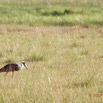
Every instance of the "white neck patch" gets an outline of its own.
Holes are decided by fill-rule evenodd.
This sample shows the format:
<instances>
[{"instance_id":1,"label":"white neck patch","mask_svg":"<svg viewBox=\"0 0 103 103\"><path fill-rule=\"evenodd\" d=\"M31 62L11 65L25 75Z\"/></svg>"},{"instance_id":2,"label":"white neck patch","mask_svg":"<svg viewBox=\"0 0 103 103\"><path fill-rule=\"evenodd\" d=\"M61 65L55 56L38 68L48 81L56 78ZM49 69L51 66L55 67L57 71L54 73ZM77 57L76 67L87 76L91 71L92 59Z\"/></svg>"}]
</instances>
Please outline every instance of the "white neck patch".
<instances>
[{"instance_id":1,"label":"white neck patch","mask_svg":"<svg viewBox=\"0 0 103 103\"><path fill-rule=\"evenodd\" d=\"M18 64L20 69L23 69L24 67L23 63L21 62L22 63Z\"/></svg>"}]
</instances>

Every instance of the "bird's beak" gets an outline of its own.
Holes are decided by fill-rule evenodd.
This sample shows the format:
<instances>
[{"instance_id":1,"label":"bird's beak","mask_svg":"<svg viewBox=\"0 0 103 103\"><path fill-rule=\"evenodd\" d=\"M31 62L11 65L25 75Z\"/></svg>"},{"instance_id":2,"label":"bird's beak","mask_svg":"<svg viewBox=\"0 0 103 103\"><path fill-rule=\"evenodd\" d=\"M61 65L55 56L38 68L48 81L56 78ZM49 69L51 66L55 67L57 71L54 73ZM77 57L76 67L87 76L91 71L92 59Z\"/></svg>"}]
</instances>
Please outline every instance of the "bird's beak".
<instances>
[{"instance_id":1,"label":"bird's beak","mask_svg":"<svg viewBox=\"0 0 103 103\"><path fill-rule=\"evenodd\" d=\"M26 64L23 66L25 66L27 70L29 70Z\"/></svg>"}]
</instances>

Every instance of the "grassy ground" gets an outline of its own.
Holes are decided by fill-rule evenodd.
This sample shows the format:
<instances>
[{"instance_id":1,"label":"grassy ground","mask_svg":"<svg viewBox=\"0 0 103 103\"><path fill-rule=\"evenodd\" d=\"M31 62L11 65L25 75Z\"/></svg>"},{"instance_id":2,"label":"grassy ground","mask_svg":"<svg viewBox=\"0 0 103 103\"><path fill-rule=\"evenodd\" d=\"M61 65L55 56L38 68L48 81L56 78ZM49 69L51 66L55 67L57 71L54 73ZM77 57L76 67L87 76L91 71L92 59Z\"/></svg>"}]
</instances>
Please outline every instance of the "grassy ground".
<instances>
[{"instance_id":1,"label":"grassy ground","mask_svg":"<svg viewBox=\"0 0 103 103\"><path fill-rule=\"evenodd\" d=\"M103 25L103 18L103 5L99 3L80 3L81 4L77 3L78 4L65 2L63 3L54 3L56 4L45 2L47 3L33 4L28 4L30 3L25 4L19 3L21 4L15 4L17 3L12 4L11 2L7 3L1 3L0 6L0 23L5 24L11 24L28 25L32 26L37 25L57 25L61 26L66 25Z\"/></svg>"},{"instance_id":2,"label":"grassy ground","mask_svg":"<svg viewBox=\"0 0 103 103\"><path fill-rule=\"evenodd\" d=\"M102 47L103 43L103 9L103 0L44 0L31 0L27 1L23 0L2 0L0 3L0 67L4 66L7 63L14 63L12 62L18 63L23 60L25 60L30 70L28 71L24 69L18 72L15 72L13 80L10 73L5 77L4 76L5 73L0 73L0 103L102 103L103 101L103 74L102 76L103 70L103 51Z\"/></svg>"},{"instance_id":3,"label":"grassy ground","mask_svg":"<svg viewBox=\"0 0 103 103\"><path fill-rule=\"evenodd\" d=\"M3 103L59 103L102 103L103 101L103 51L102 47L103 43L103 27L86 27L78 26L68 27L52 26L48 27L44 26L39 27L17 26L4 25L0 25L0 66L2 67L4 64L14 62L20 62L21 60L25 60L30 70L29 72L25 69L15 73L13 80L10 73L4 78L5 73L1 73L0 76L1 80L0 81L0 102Z\"/></svg>"}]
</instances>

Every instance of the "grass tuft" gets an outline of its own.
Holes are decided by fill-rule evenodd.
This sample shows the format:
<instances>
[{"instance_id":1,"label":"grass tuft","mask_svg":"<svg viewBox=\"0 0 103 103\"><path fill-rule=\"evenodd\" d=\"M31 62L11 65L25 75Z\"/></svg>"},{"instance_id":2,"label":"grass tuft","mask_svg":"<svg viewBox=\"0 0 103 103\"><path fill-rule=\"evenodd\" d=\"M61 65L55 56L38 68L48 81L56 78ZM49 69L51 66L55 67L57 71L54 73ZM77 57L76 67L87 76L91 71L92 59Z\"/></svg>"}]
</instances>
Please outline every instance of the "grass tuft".
<instances>
[{"instance_id":1,"label":"grass tuft","mask_svg":"<svg viewBox=\"0 0 103 103\"><path fill-rule=\"evenodd\" d=\"M4 60L4 63L14 63L16 61L12 58L6 58L8 59Z\"/></svg>"},{"instance_id":2,"label":"grass tuft","mask_svg":"<svg viewBox=\"0 0 103 103\"><path fill-rule=\"evenodd\" d=\"M3 53L1 51L0 54L0 58L3 57Z\"/></svg>"},{"instance_id":3,"label":"grass tuft","mask_svg":"<svg viewBox=\"0 0 103 103\"><path fill-rule=\"evenodd\" d=\"M35 53L30 53L32 54L28 56L24 59L29 62L40 61L45 61L46 59L44 55L37 53L33 52Z\"/></svg>"},{"instance_id":4,"label":"grass tuft","mask_svg":"<svg viewBox=\"0 0 103 103\"><path fill-rule=\"evenodd\" d=\"M70 46L70 48L74 48L79 47L79 44L78 44L74 42L74 44L73 42Z\"/></svg>"}]
</instances>

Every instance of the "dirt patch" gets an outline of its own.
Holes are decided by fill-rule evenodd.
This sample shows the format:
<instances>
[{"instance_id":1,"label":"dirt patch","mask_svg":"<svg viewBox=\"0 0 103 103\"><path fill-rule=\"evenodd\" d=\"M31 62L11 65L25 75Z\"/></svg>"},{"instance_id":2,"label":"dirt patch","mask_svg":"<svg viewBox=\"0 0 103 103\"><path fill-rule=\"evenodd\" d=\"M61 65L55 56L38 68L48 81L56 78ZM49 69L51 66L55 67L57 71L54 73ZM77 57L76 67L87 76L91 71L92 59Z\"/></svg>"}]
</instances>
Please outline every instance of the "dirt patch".
<instances>
[{"instance_id":1,"label":"dirt patch","mask_svg":"<svg viewBox=\"0 0 103 103\"><path fill-rule=\"evenodd\" d=\"M30 34L40 35L41 33L41 35L44 34L52 34L56 35L57 34L62 35L67 34L71 35L84 34L84 35L87 34L92 34L90 33L98 35L97 34L103 35L103 27L92 27L78 26L70 26L72 27L68 26L28 26L14 25L7 25L3 24L1 25L0 26L0 35L14 33L15 35L15 33Z\"/></svg>"}]
</instances>

